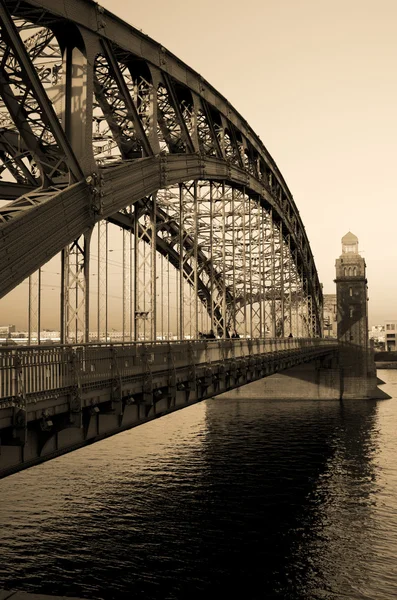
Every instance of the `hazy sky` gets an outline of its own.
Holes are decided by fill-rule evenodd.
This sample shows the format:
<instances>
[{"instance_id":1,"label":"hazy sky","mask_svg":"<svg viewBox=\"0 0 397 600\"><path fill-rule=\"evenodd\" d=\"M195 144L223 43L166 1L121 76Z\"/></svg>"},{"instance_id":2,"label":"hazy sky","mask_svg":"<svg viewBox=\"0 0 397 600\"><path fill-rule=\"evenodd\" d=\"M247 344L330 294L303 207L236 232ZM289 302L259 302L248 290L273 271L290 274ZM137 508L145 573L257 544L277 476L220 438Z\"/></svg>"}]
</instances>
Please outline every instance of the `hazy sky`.
<instances>
[{"instance_id":1,"label":"hazy sky","mask_svg":"<svg viewBox=\"0 0 397 600\"><path fill-rule=\"evenodd\" d=\"M396 235L397 222L395 165L397 157L397 1L390 0L244 0L185 2L178 0L153 0L143 3L120 0L101 0L103 6L158 41L197 71L225 96L247 120L262 140L278 165L295 199L305 225L325 294L334 292L334 261L341 251L340 239L349 229L358 236L362 253L367 263L371 323L382 321L389 317L397 318Z\"/></svg>"}]
</instances>

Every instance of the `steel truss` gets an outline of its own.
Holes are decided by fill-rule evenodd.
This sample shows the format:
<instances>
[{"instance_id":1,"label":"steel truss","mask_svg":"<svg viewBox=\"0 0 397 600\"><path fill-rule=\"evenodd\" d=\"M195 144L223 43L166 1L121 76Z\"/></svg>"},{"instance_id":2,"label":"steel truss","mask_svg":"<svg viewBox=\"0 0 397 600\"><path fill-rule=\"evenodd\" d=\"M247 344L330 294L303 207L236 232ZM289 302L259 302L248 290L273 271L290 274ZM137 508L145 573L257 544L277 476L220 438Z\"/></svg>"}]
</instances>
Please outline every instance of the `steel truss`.
<instances>
[{"instance_id":1,"label":"steel truss","mask_svg":"<svg viewBox=\"0 0 397 600\"><path fill-rule=\"evenodd\" d=\"M82 236L76 240L62 251L62 297L64 300L61 306L61 339L62 343L80 343L89 341L89 287L90 241L92 231L88 231Z\"/></svg>"},{"instance_id":2,"label":"steel truss","mask_svg":"<svg viewBox=\"0 0 397 600\"><path fill-rule=\"evenodd\" d=\"M263 144L233 107L204 80L157 43L119 21L97 5L71 0L73 11L68 13L62 0L0 0L0 127L0 199L14 200L0 210L1 243L0 252L0 292L11 289L10 272L15 285L32 274L31 307L35 306L34 272L60 249L56 230L65 222L63 260L61 322L62 340L89 340L89 239L94 226L98 237L98 259L96 317L97 339L108 339L108 250L107 220L123 226L122 269L122 340L154 339L159 331L176 329L178 337L195 337L201 329L211 329L222 338L236 331L245 337L321 335L322 294L306 234L297 209L286 184ZM41 234L37 226L28 228L39 206L49 209L59 203L51 236ZM29 234L19 246L14 241L13 221L18 218ZM21 265L25 243L47 248ZM61 203L63 191L72 193L74 181L81 185L75 196L75 205ZM171 295L178 307L177 324L171 325ZM175 270L179 271L173 291L164 293ZM85 198L84 218L76 209ZM78 22L71 21L70 14L79 14ZM179 161L175 169L167 156ZM49 231L45 215L41 221ZM31 323L38 321L31 313Z\"/></svg>"}]
</instances>

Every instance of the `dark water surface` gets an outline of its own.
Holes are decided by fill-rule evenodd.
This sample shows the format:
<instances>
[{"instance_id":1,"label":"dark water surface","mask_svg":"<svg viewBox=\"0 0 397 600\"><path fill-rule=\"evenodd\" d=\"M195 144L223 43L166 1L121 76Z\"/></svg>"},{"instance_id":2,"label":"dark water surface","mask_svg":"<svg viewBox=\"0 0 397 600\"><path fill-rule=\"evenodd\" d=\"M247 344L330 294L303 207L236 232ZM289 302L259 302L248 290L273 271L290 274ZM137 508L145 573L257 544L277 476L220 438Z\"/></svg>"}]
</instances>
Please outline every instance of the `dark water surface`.
<instances>
[{"instance_id":1,"label":"dark water surface","mask_svg":"<svg viewBox=\"0 0 397 600\"><path fill-rule=\"evenodd\" d=\"M146 599L224 598L313 600L342 599L395 600L397 590L397 371L381 371L378 375L388 383L382 388L395 398L388 401L274 401L261 399L258 386L249 399L243 392L230 399L212 399L0 481L0 587L89 598Z\"/></svg>"}]
</instances>

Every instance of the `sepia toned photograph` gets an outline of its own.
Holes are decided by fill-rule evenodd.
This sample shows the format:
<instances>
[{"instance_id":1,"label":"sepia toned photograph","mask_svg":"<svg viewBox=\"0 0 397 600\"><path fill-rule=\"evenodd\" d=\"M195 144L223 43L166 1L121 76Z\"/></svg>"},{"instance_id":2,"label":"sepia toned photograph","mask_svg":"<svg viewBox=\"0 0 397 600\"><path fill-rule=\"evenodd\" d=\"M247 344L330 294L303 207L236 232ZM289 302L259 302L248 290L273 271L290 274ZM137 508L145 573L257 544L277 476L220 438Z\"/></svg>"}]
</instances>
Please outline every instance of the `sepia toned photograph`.
<instances>
[{"instance_id":1,"label":"sepia toned photograph","mask_svg":"<svg viewBox=\"0 0 397 600\"><path fill-rule=\"evenodd\" d=\"M185 2L152 0L0 0L0 600L395 600L397 596L397 292L396 266L397 46L397 5L394 0L246 0Z\"/></svg>"}]
</instances>

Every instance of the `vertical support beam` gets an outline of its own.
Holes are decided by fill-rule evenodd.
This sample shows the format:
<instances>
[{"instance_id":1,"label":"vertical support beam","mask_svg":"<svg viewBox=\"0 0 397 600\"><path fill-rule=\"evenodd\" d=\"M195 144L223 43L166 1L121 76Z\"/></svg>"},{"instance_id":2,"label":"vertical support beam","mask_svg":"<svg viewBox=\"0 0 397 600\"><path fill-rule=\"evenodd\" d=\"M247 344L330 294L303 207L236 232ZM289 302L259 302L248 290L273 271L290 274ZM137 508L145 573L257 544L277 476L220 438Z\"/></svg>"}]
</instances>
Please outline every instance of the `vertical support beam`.
<instances>
[{"instance_id":1,"label":"vertical support beam","mask_svg":"<svg viewBox=\"0 0 397 600\"><path fill-rule=\"evenodd\" d=\"M171 333L170 326L170 268L169 270L170 264L168 257L167 260L167 338L169 341L170 337L170 331Z\"/></svg>"},{"instance_id":2,"label":"vertical support beam","mask_svg":"<svg viewBox=\"0 0 397 600\"><path fill-rule=\"evenodd\" d=\"M157 282L156 253L156 212L157 196L155 192L152 196L152 200L150 220L150 253L151 267L150 271L151 277L150 287L151 293L150 331L150 338L152 341L156 341L156 321L157 323L156 314L157 310L156 295Z\"/></svg>"},{"instance_id":3,"label":"vertical support beam","mask_svg":"<svg viewBox=\"0 0 397 600\"><path fill-rule=\"evenodd\" d=\"M184 249L184 236L185 218L184 203L183 184L179 184L179 221L180 225L179 232L179 315L176 317L179 318L179 335L181 340L184 339L184 313L185 309L184 286L183 274L185 254Z\"/></svg>"},{"instance_id":4,"label":"vertical support beam","mask_svg":"<svg viewBox=\"0 0 397 600\"><path fill-rule=\"evenodd\" d=\"M87 127L91 128L91 118L87 108L87 58L79 49L74 46L68 47L65 49L63 61L63 69L65 76L65 85L63 99L63 107L62 122L67 138L70 143L79 164L83 164L90 160L92 149L91 147L87 150L86 144L88 136L86 134Z\"/></svg>"},{"instance_id":5,"label":"vertical support beam","mask_svg":"<svg viewBox=\"0 0 397 600\"><path fill-rule=\"evenodd\" d=\"M267 278L266 266L267 262L266 255L266 224L267 214L264 208L261 206L261 230L262 246L260 258L262 265L262 291L263 299L262 303L263 321L263 338L266 338L267 314L266 308L267 304L267 288L266 284Z\"/></svg>"},{"instance_id":6,"label":"vertical support beam","mask_svg":"<svg viewBox=\"0 0 397 600\"><path fill-rule=\"evenodd\" d=\"M155 239L156 223L155 219L156 203L156 198L154 194L150 199L145 199L145 209L135 205L134 229L135 233L134 262L134 319L135 327L134 336L135 340L155 340L156 312L156 254Z\"/></svg>"},{"instance_id":7,"label":"vertical support beam","mask_svg":"<svg viewBox=\"0 0 397 600\"><path fill-rule=\"evenodd\" d=\"M249 335L252 340L253 334L254 329L253 324L253 288L252 273L253 267L252 263L253 247L254 245L252 231L252 200L250 196L247 196L248 210L248 240L246 240L246 248L248 248L248 258L249 280Z\"/></svg>"},{"instance_id":8,"label":"vertical support beam","mask_svg":"<svg viewBox=\"0 0 397 600\"><path fill-rule=\"evenodd\" d=\"M303 306L304 312L305 336L306 337L310 337L310 321L309 316L310 318L309 311L309 293L308 286L309 288L307 276L305 276L304 283L304 302Z\"/></svg>"},{"instance_id":9,"label":"vertical support beam","mask_svg":"<svg viewBox=\"0 0 397 600\"><path fill-rule=\"evenodd\" d=\"M92 228L76 240L64 250L63 271L64 282L63 286L64 294L64 331L65 343L79 343L88 341L89 317L89 304L87 294L89 290L89 251Z\"/></svg>"},{"instance_id":10,"label":"vertical support beam","mask_svg":"<svg viewBox=\"0 0 397 600\"><path fill-rule=\"evenodd\" d=\"M129 250L130 258L129 262L130 270L129 274L130 288L129 296L130 300L129 309L129 325L130 323L129 338L132 343L134 337L134 291L135 287L134 276L134 237L131 229L129 232ZM133 206L131 205L129 209L130 213L131 221L133 218Z\"/></svg>"},{"instance_id":11,"label":"vertical support beam","mask_svg":"<svg viewBox=\"0 0 397 600\"><path fill-rule=\"evenodd\" d=\"M241 209L242 225L242 238L241 242L242 246L243 282L243 308L244 330L244 338L248 337L247 336L247 303L248 299L247 290L247 269L246 246L247 237L246 226L246 208L245 203L246 199L245 188L243 188L242 197Z\"/></svg>"},{"instance_id":12,"label":"vertical support beam","mask_svg":"<svg viewBox=\"0 0 397 600\"><path fill-rule=\"evenodd\" d=\"M210 203L210 209L209 214L210 218L209 227L209 253L211 269L210 272L210 314L211 328L214 332L215 336L217 333L215 328L214 307L214 271L213 248L213 215L214 211L213 190L213 183L211 180L210 185L210 195L209 199Z\"/></svg>"},{"instance_id":13,"label":"vertical support beam","mask_svg":"<svg viewBox=\"0 0 397 600\"><path fill-rule=\"evenodd\" d=\"M66 344L66 283L66 279L65 275L66 269L67 253L66 248L63 248L61 252L61 281L60 304L60 341L62 345Z\"/></svg>"},{"instance_id":14,"label":"vertical support beam","mask_svg":"<svg viewBox=\"0 0 397 600\"><path fill-rule=\"evenodd\" d=\"M257 235L258 237L258 256L257 261L259 274L258 272L259 282L258 288L259 304L259 338L264 338L264 326L263 322L264 312L263 308L264 308L262 299L264 296L264 278L263 271L262 256L264 252L263 243L263 236L262 238L263 230L262 226L263 214L263 210L258 199Z\"/></svg>"},{"instance_id":15,"label":"vertical support beam","mask_svg":"<svg viewBox=\"0 0 397 600\"><path fill-rule=\"evenodd\" d=\"M211 182L210 187L210 219L211 223L210 234L211 276L211 299L212 328L217 335L223 339L226 335L226 310L225 301L226 297L225 282L225 211L224 184L217 182Z\"/></svg>"},{"instance_id":16,"label":"vertical support beam","mask_svg":"<svg viewBox=\"0 0 397 600\"><path fill-rule=\"evenodd\" d=\"M98 240L98 246L97 250L98 254L97 291L97 338L99 342L103 339L103 341L107 342L108 336L108 222L103 220L98 222L97 226Z\"/></svg>"},{"instance_id":17,"label":"vertical support beam","mask_svg":"<svg viewBox=\"0 0 397 600\"><path fill-rule=\"evenodd\" d=\"M285 306L284 297L285 293L284 286L284 252L283 229L283 225L280 220L279 231L279 235L280 257L280 308L281 316L280 314L281 322L281 330L280 334L283 339L285 336Z\"/></svg>"},{"instance_id":18,"label":"vertical support beam","mask_svg":"<svg viewBox=\"0 0 397 600\"><path fill-rule=\"evenodd\" d=\"M300 316L301 289L301 274L300 270L298 266L296 266L296 275L295 298L295 307L296 315L295 313L296 321L297 337L301 337ZM297 261L297 250L295 250L295 261ZM294 263L297 265L297 262Z\"/></svg>"},{"instance_id":19,"label":"vertical support beam","mask_svg":"<svg viewBox=\"0 0 397 600\"><path fill-rule=\"evenodd\" d=\"M194 191L194 209L193 213L194 235L194 251L193 261L194 277L194 308L195 306L194 315L194 338L198 338L199 322L199 305L202 307L201 303L198 296L198 188L197 181L193 181Z\"/></svg>"},{"instance_id":20,"label":"vertical support beam","mask_svg":"<svg viewBox=\"0 0 397 600\"><path fill-rule=\"evenodd\" d=\"M83 266L84 288L84 336L83 341L87 344L90 340L90 304L89 300L90 286L90 243L92 232L92 228L86 233L84 235L84 259Z\"/></svg>"},{"instance_id":21,"label":"vertical support beam","mask_svg":"<svg viewBox=\"0 0 397 600\"><path fill-rule=\"evenodd\" d=\"M28 345L32 345L34 343L40 344L41 314L41 270L40 268L29 277L29 285L28 308Z\"/></svg>"},{"instance_id":22,"label":"vertical support beam","mask_svg":"<svg viewBox=\"0 0 397 600\"><path fill-rule=\"evenodd\" d=\"M140 248L139 235L139 221L141 210L139 206L135 203L134 208L134 238L135 242L134 247L134 301L133 305L134 315L134 340L138 342L140 327L140 290L139 267L139 252Z\"/></svg>"},{"instance_id":23,"label":"vertical support beam","mask_svg":"<svg viewBox=\"0 0 397 600\"><path fill-rule=\"evenodd\" d=\"M228 331L227 328L226 293L226 235L227 237L226 228L226 207L225 188L225 184L226 183L222 182L221 190L222 216L221 214L222 248L222 262L221 260L222 268L222 292L221 303L222 325L223 330L222 335L224 340L227 336ZM228 335L231 335L230 331Z\"/></svg>"},{"instance_id":24,"label":"vertical support beam","mask_svg":"<svg viewBox=\"0 0 397 600\"><path fill-rule=\"evenodd\" d=\"M179 239L180 271L179 275L180 295L180 311L179 320L180 324L179 328L182 340L187 335L194 339L197 335L198 329L198 266L197 262L198 242L198 213L197 182L193 182L179 185L179 220L180 224Z\"/></svg>"},{"instance_id":25,"label":"vertical support beam","mask_svg":"<svg viewBox=\"0 0 397 600\"><path fill-rule=\"evenodd\" d=\"M236 228L235 201L235 190L236 189L232 188L231 193L232 194L231 201L232 223L232 265L235 266L236 264L236 251L237 241ZM232 329L234 334L237 330L236 311L237 311L236 302L236 269L234 266L232 273L232 304L233 302L232 311Z\"/></svg>"},{"instance_id":26,"label":"vertical support beam","mask_svg":"<svg viewBox=\"0 0 397 600\"><path fill-rule=\"evenodd\" d=\"M123 244L122 267L122 337L123 343L129 339L130 323L130 279L130 266L129 262L130 254L130 248L129 243L131 234L129 230L123 229Z\"/></svg>"},{"instance_id":27,"label":"vertical support beam","mask_svg":"<svg viewBox=\"0 0 397 600\"><path fill-rule=\"evenodd\" d=\"M292 278L291 265L292 261L291 244L291 236L289 233L288 238L288 277L289 287L288 285L289 293L289 323L290 333L292 333L293 326L292 321Z\"/></svg>"},{"instance_id":28,"label":"vertical support beam","mask_svg":"<svg viewBox=\"0 0 397 600\"><path fill-rule=\"evenodd\" d=\"M298 308L297 312L298 316L298 325L299 337L305 337L304 333L303 318L303 268L301 264L298 271Z\"/></svg>"},{"instance_id":29,"label":"vertical support beam","mask_svg":"<svg viewBox=\"0 0 397 600\"><path fill-rule=\"evenodd\" d=\"M271 337L275 338L276 334L276 290L275 269L276 265L274 237L274 229L273 214L272 209L270 209L269 216L270 234L271 236L270 240L271 262Z\"/></svg>"},{"instance_id":30,"label":"vertical support beam","mask_svg":"<svg viewBox=\"0 0 397 600\"><path fill-rule=\"evenodd\" d=\"M160 335L162 340L164 340L164 256L161 254L159 258L160 262L160 318L159 329Z\"/></svg>"},{"instance_id":31,"label":"vertical support beam","mask_svg":"<svg viewBox=\"0 0 397 600\"><path fill-rule=\"evenodd\" d=\"M313 337L313 324L312 317L313 313L312 298L310 294L309 292L307 304L308 310L308 335L309 337Z\"/></svg>"}]
</instances>

